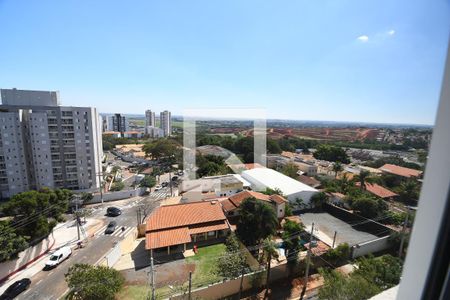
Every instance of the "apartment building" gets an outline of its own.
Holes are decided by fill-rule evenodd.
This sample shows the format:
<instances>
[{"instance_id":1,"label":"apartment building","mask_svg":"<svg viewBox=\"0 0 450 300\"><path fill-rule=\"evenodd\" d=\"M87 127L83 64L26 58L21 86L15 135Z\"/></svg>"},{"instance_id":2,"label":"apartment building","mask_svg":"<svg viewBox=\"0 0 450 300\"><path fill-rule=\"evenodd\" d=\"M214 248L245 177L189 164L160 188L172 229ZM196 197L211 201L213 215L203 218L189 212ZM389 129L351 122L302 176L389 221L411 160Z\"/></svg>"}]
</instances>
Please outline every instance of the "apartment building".
<instances>
[{"instance_id":1,"label":"apartment building","mask_svg":"<svg viewBox=\"0 0 450 300\"><path fill-rule=\"evenodd\" d=\"M120 132L122 136L124 132L129 131L129 123L127 118L119 113L117 113L109 117L108 124L108 131L111 131Z\"/></svg>"},{"instance_id":2,"label":"apartment building","mask_svg":"<svg viewBox=\"0 0 450 300\"><path fill-rule=\"evenodd\" d=\"M1 95L2 105L0 105L0 193L3 198L31 189L38 189L43 187L58 188L66 188L74 190L81 190L99 187L99 179L97 175L101 172L101 160L103 155L101 138L102 122L95 108L85 107L68 107L59 105L59 93L44 91L28 91L13 89L1 89Z\"/></svg>"},{"instance_id":3,"label":"apartment building","mask_svg":"<svg viewBox=\"0 0 450 300\"><path fill-rule=\"evenodd\" d=\"M166 136L170 136L172 133L172 128L171 113L167 110L160 113L160 127L163 131L163 135Z\"/></svg>"},{"instance_id":4,"label":"apartment building","mask_svg":"<svg viewBox=\"0 0 450 300\"><path fill-rule=\"evenodd\" d=\"M151 127L156 127L156 125L155 112L154 112L150 110L146 110L145 112L146 128L150 126Z\"/></svg>"}]
</instances>

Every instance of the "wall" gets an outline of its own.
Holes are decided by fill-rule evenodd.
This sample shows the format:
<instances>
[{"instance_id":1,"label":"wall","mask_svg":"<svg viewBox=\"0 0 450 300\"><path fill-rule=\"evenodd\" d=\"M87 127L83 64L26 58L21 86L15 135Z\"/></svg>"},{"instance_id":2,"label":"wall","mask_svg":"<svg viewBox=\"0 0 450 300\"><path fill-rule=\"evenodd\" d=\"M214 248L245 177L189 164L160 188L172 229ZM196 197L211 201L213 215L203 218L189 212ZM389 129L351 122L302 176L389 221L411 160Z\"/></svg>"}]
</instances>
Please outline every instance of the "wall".
<instances>
[{"instance_id":1,"label":"wall","mask_svg":"<svg viewBox=\"0 0 450 300\"><path fill-rule=\"evenodd\" d=\"M391 243L389 241L389 236L386 236L381 238L366 242L355 245L352 248L352 255L351 253L352 258L356 258L362 256L372 253L374 253L385 250L391 247Z\"/></svg>"},{"instance_id":2,"label":"wall","mask_svg":"<svg viewBox=\"0 0 450 300\"><path fill-rule=\"evenodd\" d=\"M113 192L103 193L103 199L105 202L123 199L140 196L144 194L146 190L146 188L141 187L143 188L139 188L132 190L125 190ZM100 193L97 193L93 195L93 199L92 200L87 203L89 204L100 203L101 201L101 197Z\"/></svg>"},{"instance_id":3,"label":"wall","mask_svg":"<svg viewBox=\"0 0 450 300\"><path fill-rule=\"evenodd\" d=\"M53 247L55 241L50 235L48 238L43 240L38 244L23 251L19 253L18 258L14 259L15 260L6 261L0 264L0 282L7 279L8 277L13 275L17 271L26 268L28 265L44 255Z\"/></svg>"}]
</instances>

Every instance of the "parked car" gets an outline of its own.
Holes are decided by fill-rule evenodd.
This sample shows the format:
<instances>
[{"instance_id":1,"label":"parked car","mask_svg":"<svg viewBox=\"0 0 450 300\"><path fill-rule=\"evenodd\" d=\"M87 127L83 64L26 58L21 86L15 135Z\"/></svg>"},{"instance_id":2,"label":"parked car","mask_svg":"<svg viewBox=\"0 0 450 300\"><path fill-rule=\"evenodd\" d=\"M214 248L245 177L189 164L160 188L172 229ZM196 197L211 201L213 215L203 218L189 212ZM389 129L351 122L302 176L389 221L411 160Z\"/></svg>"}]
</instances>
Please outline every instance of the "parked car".
<instances>
[{"instance_id":1,"label":"parked car","mask_svg":"<svg viewBox=\"0 0 450 300\"><path fill-rule=\"evenodd\" d=\"M70 247L66 246L59 249L52 254L49 260L45 263L45 267L48 268L56 267L58 265L63 261L69 257L72 253L72 251Z\"/></svg>"},{"instance_id":2,"label":"parked car","mask_svg":"<svg viewBox=\"0 0 450 300\"><path fill-rule=\"evenodd\" d=\"M160 185L163 187L166 187L170 184L168 182L164 182Z\"/></svg>"},{"instance_id":3,"label":"parked car","mask_svg":"<svg viewBox=\"0 0 450 300\"><path fill-rule=\"evenodd\" d=\"M111 221L108 225L105 231L105 234L110 234L114 233L114 232L116 229L117 223L115 221Z\"/></svg>"},{"instance_id":4,"label":"parked car","mask_svg":"<svg viewBox=\"0 0 450 300\"><path fill-rule=\"evenodd\" d=\"M178 176L173 176L171 180L173 181L177 181L178 180Z\"/></svg>"},{"instance_id":5,"label":"parked car","mask_svg":"<svg viewBox=\"0 0 450 300\"><path fill-rule=\"evenodd\" d=\"M122 213L121 209L120 209L116 207L108 207L107 210L107 215L110 216L116 217L117 216L121 215Z\"/></svg>"},{"instance_id":6,"label":"parked car","mask_svg":"<svg viewBox=\"0 0 450 300\"><path fill-rule=\"evenodd\" d=\"M31 281L29 278L23 278L23 279L16 281L7 288L4 293L0 296L0 300L8 300L13 299L18 296L18 295L30 287Z\"/></svg>"},{"instance_id":7,"label":"parked car","mask_svg":"<svg viewBox=\"0 0 450 300\"><path fill-rule=\"evenodd\" d=\"M158 191L162 189L162 186L160 185L156 185L154 189L154 191Z\"/></svg>"},{"instance_id":8,"label":"parked car","mask_svg":"<svg viewBox=\"0 0 450 300\"><path fill-rule=\"evenodd\" d=\"M178 176L183 176L184 174L185 173L181 170L180 170L177 172Z\"/></svg>"}]
</instances>

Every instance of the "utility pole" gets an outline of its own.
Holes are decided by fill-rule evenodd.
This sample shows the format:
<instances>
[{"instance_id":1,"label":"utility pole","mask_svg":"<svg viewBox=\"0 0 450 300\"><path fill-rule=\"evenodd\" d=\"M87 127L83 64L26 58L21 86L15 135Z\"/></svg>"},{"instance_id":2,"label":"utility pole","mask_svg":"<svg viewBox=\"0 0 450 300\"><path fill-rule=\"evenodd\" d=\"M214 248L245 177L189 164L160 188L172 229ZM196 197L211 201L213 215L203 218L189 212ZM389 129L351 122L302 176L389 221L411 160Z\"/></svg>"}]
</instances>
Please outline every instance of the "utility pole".
<instances>
[{"instance_id":1,"label":"utility pole","mask_svg":"<svg viewBox=\"0 0 450 300\"><path fill-rule=\"evenodd\" d=\"M407 213L403 226L401 234L401 240L398 255L399 258L401 258L403 252L404 242L406 234L406 229L409 218L409 208L407 208Z\"/></svg>"},{"instance_id":2,"label":"utility pole","mask_svg":"<svg viewBox=\"0 0 450 300\"><path fill-rule=\"evenodd\" d=\"M102 189L103 191L102 180L102 174L103 176L102 172L100 172L97 174L99 178L99 185L100 193L101 201L102 205L104 202L103 197L103 193Z\"/></svg>"},{"instance_id":3,"label":"utility pole","mask_svg":"<svg viewBox=\"0 0 450 300\"><path fill-rule=\"evenodd\" d=\"M192 282L192 273L190 270L189 275L189 289L188 300L191 300L191 296Z\"/></svg>"},{"instance_id":4,"label":"utility pole","mask_svg":"<svg viewBox=\"0 0 450 300\"><path fill-rule=\"evenodd\" d=\"M154 272L153 257L153 250L151 250L151 279L152 285L151 300L155 300L155 276Z\"/></svg>"},{"instance_id":5,"label":"utility pole","mask_svg":"<svg viewBox=\"0 0 450 300\"><path fill-rule=\"evenodd\" d=\"M332 248L333 250L334 248L336 240L337 232L338 231L335 231L333 239Z\"/></svg>"},{"instance_id":6,"label":"utility pole","mask_svg":"<svg viewBox=\"0 0 450 300\"><path fill-rule=\"evenodd\" d=\"M79 221L78 202L75 203L76 207L75 214L76 219L77 231L78 240L80 240L80 226L79 228L80 223Z\"/></svg>"},{"instance_id":7,"label":"utility pole","mask_svg":"<svg viewBox=\"0 0 450 300\"><path fill-rule=\"evenodd\" d=\"M301 295L300 299L303 299L304 296L306 291L308 280L309 275L309 271L311 255L311 251L312 243L314 228L314 223L312 223L310 238L309 245L307 253L307 263L305 273L305 280Z\"/></svg>"}]
</instances>

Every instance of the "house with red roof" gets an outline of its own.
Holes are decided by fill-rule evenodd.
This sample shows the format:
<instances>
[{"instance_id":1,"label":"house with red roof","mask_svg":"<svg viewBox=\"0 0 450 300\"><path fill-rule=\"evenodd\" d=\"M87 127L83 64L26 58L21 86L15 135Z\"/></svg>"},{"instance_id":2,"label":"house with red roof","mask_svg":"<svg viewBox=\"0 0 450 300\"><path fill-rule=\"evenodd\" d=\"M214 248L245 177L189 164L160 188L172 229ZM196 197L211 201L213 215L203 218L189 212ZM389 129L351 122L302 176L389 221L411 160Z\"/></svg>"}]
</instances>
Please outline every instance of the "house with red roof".
<instances>
[{"instance_id":1,"label":"house with red roof","mask_svg":"<svg viewBox=\"0 0 450 300\"><path fill-rule=\"evenodd\" d=\"M406 178L418 178L422 175L422 171L404 167L399 166L391 164L386 164L379 168L379 170L380 170L384 173L390 174Z\"/></svg>"},{"instance_id":2,"label":"house with red roof","mask_svg":"<svg viewBox=\"0 0 450 300\"><path fill-rule=\"evenodd\" d=\"M287 200L283 197L279 195L268 195L258 192L245 190L241 192L224 199L219 199L225 214L228 218L232 219L238 216L238 209L241 204L245 199L250 198L254 198L258 200L263 201L269 204L275 211L278 219L284 218L285 214Z\"/></svg>"},{"instance_id":3,"label":"house with red roof","mask_svg":"<svg viewBox=\"0 0 450 300\"><path fill-rule=\"evenodd\" d=\"M184 252L188 249L192 249L194 245L200 246L220 242L230 231L230 227L219 201L203 201L163 206L158 207L148 218L146 222L146 231L145 235L146 239L145 246L146 250L150 250L152 254L171 254Z\"/></svg>"},{"instance_id":4,"label":"house with red roof","mask_svg":"<svg viewBox=\"0 0 450 300\"><path fill-rule=\"evenodd\" d=\"M365 182L365 190L370 193L380 198L385 199L392 199L398 196L400 196L399 195L380 185L373 183L374 184ZM357 186L361 186L360 182L356 183Z\"/></svg>"}]
</instances>

